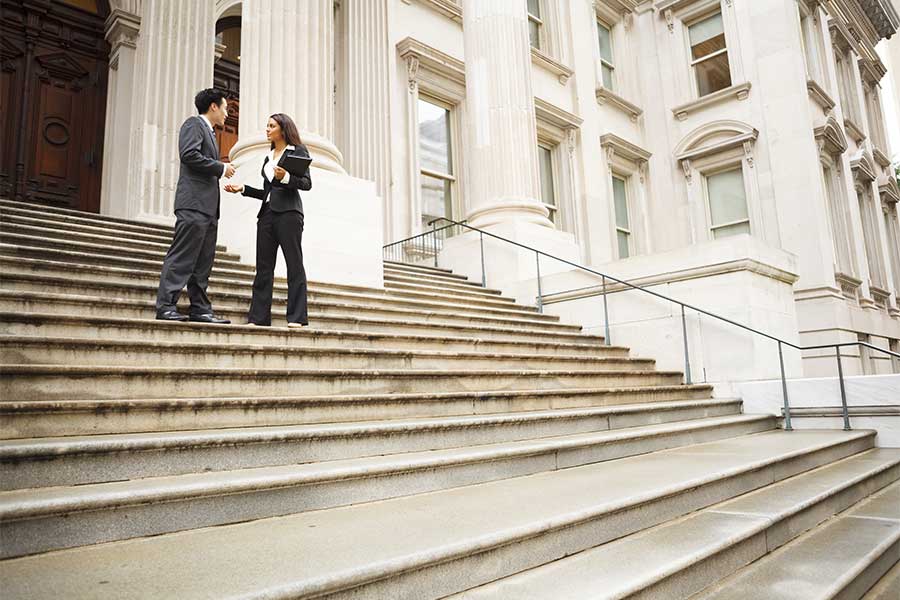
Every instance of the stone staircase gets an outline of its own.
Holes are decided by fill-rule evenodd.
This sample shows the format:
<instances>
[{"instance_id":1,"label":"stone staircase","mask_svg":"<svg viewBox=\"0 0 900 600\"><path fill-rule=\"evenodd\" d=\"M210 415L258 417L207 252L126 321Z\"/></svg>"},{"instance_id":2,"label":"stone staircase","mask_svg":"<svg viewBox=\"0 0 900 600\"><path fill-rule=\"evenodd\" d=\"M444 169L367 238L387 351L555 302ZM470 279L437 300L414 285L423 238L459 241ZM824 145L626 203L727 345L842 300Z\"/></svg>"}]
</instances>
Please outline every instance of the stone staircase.
<instances>
[{"instance_id":1,"label":"stone staircase","mask_svg":"<svg viewBox=\"0 0 900 600\"><path fill-rule=\"evenodd\" d=\"M309 329L158 322L152 319L156 282L172 229L59 209L0 200L0 579L4 598L542 598L705 597L816 598L896 598L900 552L900 450L874 449L874 431L779 431L772 416L742 414L739 400L714 398L708 385L683 386L681 373L655 370L655 364L514 301L445 270L385 263L385 290L311 282ZM254 270L220 246L210 288L215 310L243 324ZM287 285L278 280L273 315L283 315Z\"/></svg>"}]
</instances>

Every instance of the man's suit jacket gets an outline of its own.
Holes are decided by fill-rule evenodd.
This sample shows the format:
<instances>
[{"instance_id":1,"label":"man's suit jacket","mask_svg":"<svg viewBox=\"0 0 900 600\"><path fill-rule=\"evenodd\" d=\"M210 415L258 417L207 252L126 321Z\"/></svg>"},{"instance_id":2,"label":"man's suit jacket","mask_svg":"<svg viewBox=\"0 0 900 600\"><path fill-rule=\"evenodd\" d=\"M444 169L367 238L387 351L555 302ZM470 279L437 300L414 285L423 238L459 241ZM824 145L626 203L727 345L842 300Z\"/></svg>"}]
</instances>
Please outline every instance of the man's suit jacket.
<instances>
[{"instance_id":1,"label":"man's suit jacket","mask_svg":"<svg viewBox=\"0 0 900 600\"><path fill-rule=\"evenodd\" d=\"M219 215L220 199L219 180L224 172L224 163L219 160L219 150L214 134L201 116L191 116L183 123L179 135L180 173L176 189L174 210L184 209L195 210L218 219Z\"/></svg>"},{"instance_id":2,"label":"man's suit jacket","mask_svg":"<svg viewBox=\"0 0 900 600\"><path fill-rule=\"evenodd\" d=\"M300 178L289 174L287 184L275 179L270 182L265 173L266 166L270 160L269 155L264 159L261 172L264 185L263 190L248 185L244 185L243 195L259 199L264 201L257 216L262 216L266 198L268 198L270 208L273 212L280 213L294 211L303 214L303 207L301 198L298 190L310 190L312 185L309 170ZM300 144L290 153L309 157L308 149L302 144Z\"/></svg>"}]
</instances>

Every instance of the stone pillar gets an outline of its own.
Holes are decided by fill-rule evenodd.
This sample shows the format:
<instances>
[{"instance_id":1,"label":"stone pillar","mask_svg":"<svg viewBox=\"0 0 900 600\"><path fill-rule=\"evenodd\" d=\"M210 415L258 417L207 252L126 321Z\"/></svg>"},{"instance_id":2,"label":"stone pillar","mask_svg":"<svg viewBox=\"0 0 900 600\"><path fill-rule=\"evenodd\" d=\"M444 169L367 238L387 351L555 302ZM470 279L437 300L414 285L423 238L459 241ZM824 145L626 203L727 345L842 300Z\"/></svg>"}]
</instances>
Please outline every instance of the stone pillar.
<instances>
[{"instance_id":1,"label":"stone pillar","mask_svg":"<svg viewBox=\"0 0 900 600\"><path fill-rule=\"evenodd\" d=\"M171 222L175 188L179 174L178 134L182 121L197 112L192 100L197 92L212 85L215 27L215 0L143 0L141 29L137 52L137 65L134 88L129 196L136 209L132 216L145 220Z\"/></svg>"},{"instance_id":2,"label":"stone pillar","mask_svg":"<svg viewBox=\"0 0 900 600\"><path fill-rule=\"evenodd\" d=\"M134 164L132 160L131 129L137 40L140 28L140 16L115 8L106 21L106 36L111 48L110 52L101 198L101 213L124 217L136 215L138 211L134 199L128 192L128 177Z\"/></svg>"},{"instance_id":3,"label":"stone pillar","mask_svg":"<svg viewBox=\"0 0 900 600\"><path fill-rule=\"evenodd\" d=\"M341 5L341 47L343 51L339 60L338 107L337 121L339 146L344 149L344 166L352 176L374 181L385 212L385 231L390 233L391 214L390 187L391 168L390 113L390 60L394 54L388 38L388 0L344 0Z\"/></svg>"},{"instance_id":4,"label":"stone pillar","mask_svg":"<svg viewBox=\"0 0 900 600\"><path fill-rule=\"evenodd\" d=\"M317 167L344 174L342 155L334 144L334 25L333 0L245 0L242 7L241 78L241 109L238 141L230 156L238 167L269 149L264 135L268 115L279 112L289 114L297 124L302 139L309 149Z\"/></svg>"},{"instance_id":5,"label":"stone pillar","mask_svg":"<svg viewBox=\"0 0 900 600\"><path fill-rule=\"evenodd\" d=\"M526 2L520 0L463 0L463 24L466 77L466 102L469 136L469 167L470 210L467 218L470 224L478 228L510 221L525 221L552 228L547 209L539 201L539 176L533 91L531 53L527 30Z\"/></svg>"}]
</instances>

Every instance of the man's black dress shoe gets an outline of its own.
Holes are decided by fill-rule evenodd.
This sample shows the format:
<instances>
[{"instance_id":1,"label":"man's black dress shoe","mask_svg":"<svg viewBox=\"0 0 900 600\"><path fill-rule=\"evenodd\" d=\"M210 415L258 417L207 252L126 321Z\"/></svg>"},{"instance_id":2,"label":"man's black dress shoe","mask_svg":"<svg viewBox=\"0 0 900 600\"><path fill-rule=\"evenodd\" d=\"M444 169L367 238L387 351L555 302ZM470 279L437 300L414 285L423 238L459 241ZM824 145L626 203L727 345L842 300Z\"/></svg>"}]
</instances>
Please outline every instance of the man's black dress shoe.
<instances>
[{"instance_id":1,"label":"man's black dress shoe","mask_svg":"<svg viewBox=\"0 0 900 600\"><path fill-rule=\"evenodd\" d=\"M191 315L188 319L192 322L197 322L215 324L229 324L232 322L230 320L219 317L211 313L207 314L197 315Z\"/></svg>"},{"instance_id":2,"label":"man's black dress shoe","mask_svg":"<svg viewBox=\"0 0 900 600\"><path fill-rule=\"evenodd\" d=\"M181 322L190 320L188 316L182 314L176 310L165 310L167 311L158 312L156 316L156 320L175 321L179 321Z\"/></svg>"}]
</instances>

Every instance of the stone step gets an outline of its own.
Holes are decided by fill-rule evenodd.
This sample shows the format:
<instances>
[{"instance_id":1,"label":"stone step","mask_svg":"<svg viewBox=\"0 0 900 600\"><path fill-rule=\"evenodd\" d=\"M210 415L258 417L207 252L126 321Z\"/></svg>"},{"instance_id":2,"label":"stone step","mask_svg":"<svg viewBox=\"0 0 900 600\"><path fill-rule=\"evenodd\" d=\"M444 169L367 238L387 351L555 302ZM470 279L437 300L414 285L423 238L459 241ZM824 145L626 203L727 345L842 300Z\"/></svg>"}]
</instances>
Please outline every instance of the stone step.
<instances>
[{"instance_id":1,"label":"stone step","mask_svg":"<svg viewBox=\"0 0 900 600\"><path fill-rule=\"evenodd\" d=\"M451 286L444 284L437 284L433 285L428 283L412 282L385 281L385 289L389 289L393 293L415 292L420 293L438 293L449 296L456 297L482 297L505 301L515 302L515 300L501 295L500 290L493 290L489 288L475 287L469 287L462 289L456 289L457 286Z\"/></svg>"},{"instance_id":2,"label":"stone step","mask_svg":"<svg viewBox=\"0 0 900 600\"><path fill-rule=\"evenodd\" d=\"M145 261L142 267L119 267L52 259L0 255L0 268L5 275L15 274L36 276L59 277L74 279L94 278L102 281L129 284L140 282L151 284L158 283L161 262ZM410 290L369 288L360 286L311 281L308 288L312 291L339 291L378 294L393 297L415 298L428 300L453 301L465 299L472 303L508 307L515 304L515 299L498 296L499 291L476 288L471 292L456 292L428 286L417 286ZM254 273L242 271L238 272L215 269L211 274L210 288L231 285L246 289L253 283ZM286 279L276 277L274 287L276 294L286 295L287 290Z\"/></svg>"},{"instance_id":3,"label":"stone step","mask_svg":"<svg viewBox=\"0 0 900 600\"><path fill-rule=\"evenodd\" d=\"M92 366L140 365L150 367L162 367L174 364L206 369L225 368L256 369L389 369L438 370L443 368L460 371L467 369L597 371L649 371L655 369L655 360L622 356L599 356L564 354L544 354L540 355L409 350L393 350L381 348L357 348L347 345L325 348L305 344L303 335L297 336L292 343L281 345L202 342L184 343L174 346L169 342L158 342L101 338L70 338L0 335L0 363L25 365L42 364Z\"/></svg>"},{"instance_id":4,"label":"stone step","mask_svg":"<svg viewBox=\"0 0 900 600\"><path fill-rule=\"evenodd\" d=\"M385 419L429 418L579 408L621 407L633 414L651 412L655 415L680 408L679 402L725 403L736 409L740 402L728 400L710 400L713 387L706 385L675 385L608 388L604 389L562 389L488 392L475 391L440 393L362 395L195 398L60 400L20 400L13 398L0 401L0 430L5 438L17 438L149 432L327 423ZM613 418L613 427L633 426L636 422L621 416Z\"/></svg>"},{"instance_id":5,"label":"stone step","mask_svg":"<svg viewBox=\"0 0 900 600\"><path fill-rule=\"evenodd\" d=\"M682 373L669 371L555 370L438 370L273 369L218 368L119 366L101 367L83 366L1 364L0 369L0 397L19 400L74 400L112 398L205 397L258 397L265 396L410 393L473 391L572 389L676 385L682 381Z\"/></svg>"},{"instance_id":6,"label":"stone step","mask_svg":"<svg viewBox=\"0 0 900 600\"><path fill-rule=\"evenodd\" d=\"M453 278L436 275L413 273L402 271L397 271L385 265L384 270L384 275L385 281L408 283L412 283L427 284L435 286L461 290L479 289L483 289L480 284L466 280L463 275Z\"/></svg>"},{"instance_id":7,"label":"stone step","mask_svg":"<svg viewBox=\"0 0 900 600\"><path fill-rule=\"evenodd\" d=\"M478 294L499 293L498 291L465 282L441 281L426 279L415 277L398 276L385 269L384 276L384 287L392 290L411 289L440 290L446 292L450 292L462 294Z\"/></svg>"},{"instance_id":8,"label":"stone step","mask_svg":"<svg viewBox=\"0 0 900 600\"><path fill-rule=\"evenodd\" d=\"M37 217L62 219L70 222L102 225L121 230L147 231L160 232L171 236L174 230L171 226L125 219L81 211L40 204L0 199L0 212L7 214L25 214Z\"/></svg>"},{"instance_id":9,"label":"stone step","mask_svg":"<svg viewBox=\"0 0 900 600\"><path fill-rule=\"evenodd\" d=\"M543 333L561 341L585 340L578 326L524 318L510 318L479 315L477 312L453 314L446 310L442 312L371 307L367 309L359 306L341 303L320 302L310 306L309 319L313 327L327 329L345 329L395 333L399 331L433 333L437 330L455 328L460 333L466 330L482 337L501 332L519 334L526 332L537 335ZM84 317L107 316L146 320L155 318L155 301L123 299L113 297L35 292L20 292L0 289L0 312L12 312L16 311L75 315ZM239 324L245 323L249 304L222 304L215 301L219 296L211 294L215 312ZM273 323L285 325L283 305L276 302L273 306ZM185 312L189 301L184 297L179 303Z\"/></svg>"},{"instance_id":10,"label":"stone step","mask_svg":"<svg viewBox=\"0 0 900 600\"><path fill-rule=\"evenodd\" d=\"M774 429L774 417L738 415L666 424L487 445L273 467L138 479L128 481L0 492L0 532L4 541L0 554L4 558L64 548L297 513L437 491L610 460L689 444L736 437Z\"/></svg>"},{"instance_id":11,"label":"stone step","mask_svg":"<svg viewBox=\"0 0 900 600\"><path fill-rule=\"evenodd\" d=\"M810 431L776 431L734 438L624 459L383 501L133 540L78 548L0 562L5 598L56 599L63 588L71 598L96 594L101 580L105 597L124 598L169 597L188 598L237 596L367 598L416 599L438 598L528 569L664 522L873 447L874 432ZM120 517L111 531L98 522L89 530L96 535L121 534L131 521ZM60 542L82 530L67 527L56 536ZM191 524L196 515L175 514L179 522ZM163 507L159 503L144 505L149 510ZM197 557L203 557L203 569L197 569Z\"/></svg>"},{"instance_id":12,"label":"stone step","mask_svg":"<svg viewBox=\"0 0 900 600\"><path fill-rule=\"evenodd\" d=\"M148 250L128 248L116 245L91 243L74 240L56 239L39 236L12 233L4 231L0 237L0 249L7 255L11 254L41 258L47 256L47 250L56 250L65 255L70 262L87 257L105 264L132 264L136 261L150 261L162 265L166 250ZM212 266L235 271L252 272L256 269L251 265L242 263L235 258L223 258L218 252Z\"/></svg>"},{"instance_id":13,"label":"stone step","mask_svg":"<svg viewBox=\"0 0 900 600\"><path fill-rule=\"evenodd\" d=\"M607 600L626 598L686 598L772 551L900 478L900 449L874 449L796 476L671 522L453 596L452 600L574 600L584 598ZM806 598L801 588L788 585L781 595L793 598ZM778 595L764 595L759 597L774 598Z\"/></svg>"},{"instance_id":14,"label":"stone step","mask_svg":"<svg viewBox=\"0 0 900 600\"><path fill-rule=\"evenodd\" d=\"M89 232L79 231L62 224L54 226L54 223L40 222L33 224L29 224L18 222L10 222L8 216L3 216L0 220L0 239L6 240L7 236L25 236L35 239L43 239L48 246L67 248L76 243L91 245L95 247L104 246L115 248L128 253L147 252L165 255L173 238L148 240L136 238L132 233L121 232L114 234L110 232ZM240 261L240 255L222 250L217 250L216 257L224 261Z\"/></svg>"},{"instance_id":15,"label":"stone step","mask_svg":"<svg viewBox=\"0 0 900 600\"><path fill-rule=\"evenodd\" d=\"M399 318L385 318L353 315L351 311L346 314L319 313L316 309L311 313L312 327L301 331L350 331L375 334L414 334L465 337L475 340L532 341L603 345L600 336L582 334L569 328L560 329L551 325L544 325L539 328L520 323L498 325L478 323L452 322L444 320L414 320ZM68 295L8 293L0 289L0 313L20 312L24 315L35 314L50 314L93 322L94 319L116 318L120 320L130 320L139 324L155 323L153 302L145 301L116 300L98 296L76 296ZM216 306L216 312L233 320L230 327L216 327L219 332L245 326L247 311L245 307ZM298 334L299 330L288 330L283 316L273 311L273 330ZM175 326L194 333L198 331L195 327L206 327L206 331L211 331L208 326L188 323L166 323L162 326ZM264 332L270 329L260 328Z\"/></svg>"},{"instance_id":16,"label":"stone step","mask_svg":"<svg viewBox=\"0 0 900 600\"><path fill-rule=\"evenodd\" d=\"M587 356L627 357L630 353L626 347L603 345L602 340L585 336L577 338L589 343L559 342L549 339L536 339L523 335L521 340L499 340L470 336L466 337L443 335L440 328L432 327L432 335L414 335L364 332L314 328L304 329L299 340L297 330L284 327L259 327L237 324L214 328L196 323L173 324L154 320L110 317L86 317L46 313L0 312L0 335L40 337L68 337L98 339L113 339L180 344L202 342L226 344L256 344L279 346L301 343L306 347L325 348L345 347L358 348L375 348L392 350L519 354L528 356L542 354L576 354Z\"/></svg>"},{"instance_id":17,"label":"stone step","mask_svg":"<svg viewBox=\"0 0 900 600\"><path fill-rule=\"evenodd\" d=\"M900 560L900 483L896 483L819 526L765 557L749 565L723 581L695 597L700 600L758 597L776 599L801 597L805 599L860 598Z\"/></svg>"},{"instance_id":18,"label":"stone step","mask_svg":"<svg viewBox=\"0 0 900 600\"><path fill-rule=\"evenodd\" d=\"M434 311L443 314L476 314L509 318L518 317L546 322L559 322L559 317L552 315L541 315L532 307L498 303L488 301L438 298L434 299L399 297L380 291L348 291L323 288L313 288L308 291L308 302L313 306L329 303L357 306L362 310L387 309L410 309ZM45 292L59 294L94 295L141 300L156 298L159 274L153 280L149 278L124 283L114 282L92 277L53 276L42 273L38 274L5 273L0 285L3 290L26 292ZM252 283L218 281L216 285L210 284L208 291L213 304L249 305L252 291ZM279 291L274 294L273 310L276 306L283 312L287 302L287 291Z\"/></svg>"},{"instance_id":19,"label":"stone step","mask_svg":"<svg viewBox=\"0 0 900 600\"><path fill-rule=\"evenodd\" d=\"M900 560L862 597L862 600L895 600L900 597Z\"/></svg>"},{"instance_id":20,"label":"stone step","mask_svg":"<svg viewBox=\"0 0 900 600\"><path fill-rule=\"evenodd\" d=\"M390 270L441 276L450 278L467 279L467 277L456 273L449 269L424 265L414 265L388 260L382 260L386 269Z\"/></svg>"},{"instance_id":21,"label":"stone step","mask_svg":"<svg viewBox=\"0 0 900 600\"><path fill-rule=\"evenodd\" d=\"M144 241L164 244L168 246L172 239L172 232L166 231L145 230L126 228L119 226L90 221L85 222L80 219L73 219L65 216L49 215L39 215L29 211L17 211L6 209L0 209L0 223L9 224L10 228L20 225L50 229L113 237L119 239ZM224 245L218 244L217 251L228 251Z\"/></svg>"},{"instance_id":22,"label":"stone step","mask_svg":"<svg viewBox=\"0 0 900 600\"><path fill-rule=\"evenodd\" d=\"M285 426L81 436L12 440L0 442L0 490L79 485L153 477L299 464L411 452L420 452L590 433L715 417L740 415L740 405L732 400L671 403L658 411L648 410L646 406L579 408L478 415Z\"/></svg>"}]
</instances>

